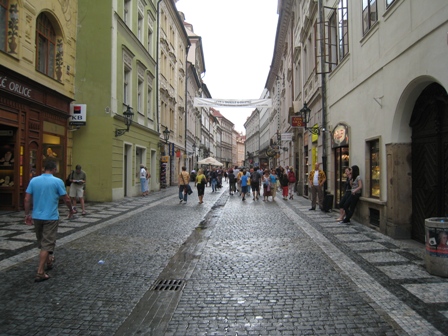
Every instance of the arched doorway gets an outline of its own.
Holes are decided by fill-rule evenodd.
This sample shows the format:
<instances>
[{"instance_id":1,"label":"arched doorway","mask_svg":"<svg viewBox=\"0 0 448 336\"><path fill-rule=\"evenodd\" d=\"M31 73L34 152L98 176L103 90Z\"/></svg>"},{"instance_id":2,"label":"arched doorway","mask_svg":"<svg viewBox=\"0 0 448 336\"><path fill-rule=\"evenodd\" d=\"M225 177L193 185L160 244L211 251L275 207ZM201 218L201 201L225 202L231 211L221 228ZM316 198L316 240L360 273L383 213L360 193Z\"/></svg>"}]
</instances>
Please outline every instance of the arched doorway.
<instances>
[{"instance_id":1,"label":"arched doorway","mask_svg":"<svg viewBox=\"0 0 448 336\"><path fill-rule=\"evenodd\" d=\"M424 242L424 221L427 217L448 216L448 96L446 90L437 83L429 84L422 92L415 103L410 122L412 132L412 238L419 241Z\"/></svg>"}]
</instances>

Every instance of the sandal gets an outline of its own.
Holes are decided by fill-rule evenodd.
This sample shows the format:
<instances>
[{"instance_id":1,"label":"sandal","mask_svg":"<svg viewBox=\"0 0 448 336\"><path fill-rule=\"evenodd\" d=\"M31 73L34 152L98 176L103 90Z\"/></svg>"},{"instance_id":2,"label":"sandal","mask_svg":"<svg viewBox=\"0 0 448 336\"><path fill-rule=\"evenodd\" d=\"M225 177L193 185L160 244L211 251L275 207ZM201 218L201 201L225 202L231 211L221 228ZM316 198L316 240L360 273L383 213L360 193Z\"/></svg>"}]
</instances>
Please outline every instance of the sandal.
<instances>
[{"instance_id":1,"label":"sandal","mask_svg":"<svg viewBox=\"0 0 448 336\"><path fill-rule=\"evenodd\" d=\"M54 256L50 255L47 260L46 266L46 270L50 270L53 269L54 266L55 258Z\"/></svg>"},{"instance_id":2,"label":"sandal","mask_svg":"<svg viewBox=\"0 0 448 336\"><path fill-rule=\"evenodd\" d=\"M82 212L82 215L85 216L87 214L84 210L84 212Z\"/></svg>"},{"instance_id":3,"label":"sandal","mask_svg":"<svg viewBox=\"0 0 448 336\"><path fill-rule=\"evenodd\" d=\"M45 273L39 274L41 273L37 273L35 277L34 282L41 282L49 279L51 277L47 274Z\"/></svg>"}]
</instances>

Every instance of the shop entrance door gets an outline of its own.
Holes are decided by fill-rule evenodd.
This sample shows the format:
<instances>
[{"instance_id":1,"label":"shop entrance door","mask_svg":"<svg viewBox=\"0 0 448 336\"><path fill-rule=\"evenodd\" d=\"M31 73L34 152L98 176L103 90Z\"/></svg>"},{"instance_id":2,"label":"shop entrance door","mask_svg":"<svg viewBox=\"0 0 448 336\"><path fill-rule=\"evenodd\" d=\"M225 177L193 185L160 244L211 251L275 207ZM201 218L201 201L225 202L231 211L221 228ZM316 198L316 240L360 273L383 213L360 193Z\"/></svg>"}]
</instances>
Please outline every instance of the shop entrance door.
<instances>
[{"instance_id":1,"label":"shop entrance door","mask_svg":"<svg viewBox=\"0 0 448 336\"><path fill-rule=\"evenodd\" d=\"M430 85L424 90L416 101L410 123L412 131L412 238L421 242L425 241L424 219L431 217L448 216L448 100L447 91L437 83Z\"/></svg>"}]
</instances>

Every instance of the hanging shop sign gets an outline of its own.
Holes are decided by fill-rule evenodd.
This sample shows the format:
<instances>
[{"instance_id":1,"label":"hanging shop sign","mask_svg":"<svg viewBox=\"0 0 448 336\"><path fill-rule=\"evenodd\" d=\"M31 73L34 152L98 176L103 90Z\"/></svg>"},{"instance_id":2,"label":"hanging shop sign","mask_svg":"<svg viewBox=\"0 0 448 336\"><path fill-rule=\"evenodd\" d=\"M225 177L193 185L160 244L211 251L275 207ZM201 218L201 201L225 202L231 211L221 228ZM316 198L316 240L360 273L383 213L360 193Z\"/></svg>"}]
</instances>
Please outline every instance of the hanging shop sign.
<instances>
[{"instance_id":1,"label":"hanging shop sign","mask_svg":"<svg viewBox=\"0 0 448 336\"><path fill-rule=\"evenodd\" d=\"M331 140L332 138L332 148L348 146L349 144L349 128L346 124L342 123L338 123L333 130L332 133Z\"/></svg>"},{"instance_id":2,"label":"hanging shop sign","mask_svg":"<svg viewBox=\"0 0 448 336\"><path fill-rule=\"evenodd\" d=\"M302 116L291 116L290 124L292 128L296 128L305 127L305 124Z\"/></svg>"},{"instance_id":3,"label":"hanging shop sign","mask_svg":"<svg viewBox=\"0 0 448 336\"><path fill-rule=\"evenodd\" d=\"M80 126L85 126L86 124L86 104L72 104L70 107L70 112L69 125Z\"/></svg>"}]
</instances>

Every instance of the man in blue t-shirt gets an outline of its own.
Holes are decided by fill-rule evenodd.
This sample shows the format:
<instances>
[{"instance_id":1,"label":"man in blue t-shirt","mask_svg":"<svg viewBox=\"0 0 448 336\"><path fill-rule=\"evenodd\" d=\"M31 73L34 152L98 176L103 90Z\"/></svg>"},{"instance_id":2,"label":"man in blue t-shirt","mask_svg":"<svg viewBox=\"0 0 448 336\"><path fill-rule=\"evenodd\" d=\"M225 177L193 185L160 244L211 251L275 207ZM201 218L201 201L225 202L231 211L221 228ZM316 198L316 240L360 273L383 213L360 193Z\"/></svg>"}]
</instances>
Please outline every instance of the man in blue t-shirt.
<instances>
[{"instance_id":1,"label":"man in blue t-shirt","mask_svg":"<svg viewBox=\"0 0 448 336\"><path fill-rule=\"evenodd\" d=\"M246 173L246 170L243 170L242 173L242 175L240 179L241 181L241 191L242 201L245 201L245 196L247 192L248 188L248 183L249 177Z\"/></svg>"},{"instance_id":2,"label":"man in blue t-shirt","mask_svg":"<svg viewBox=\"0 0 448 336\"><path fill-rule=\"evenodd\" d=\"M55 161L47 161L44 168L45 172L41 175L31 179L26 191L24 206L25 210L25 223L32 226L34 221L36 237L40 249L38 270L35 278L35 282L40 282L50 279L49 275L45 271L45 265L47 270L53 268L54 258L54 251L59 221L59 213L58 209L59 199L62 197L70 212L69 217L70 219L74 212L70 201L70 197L67 195L64 183L61 179L53 176L57 169ZM31 199L33 202L33 208L31 216Z\"/></svg>"}]
</instances>

